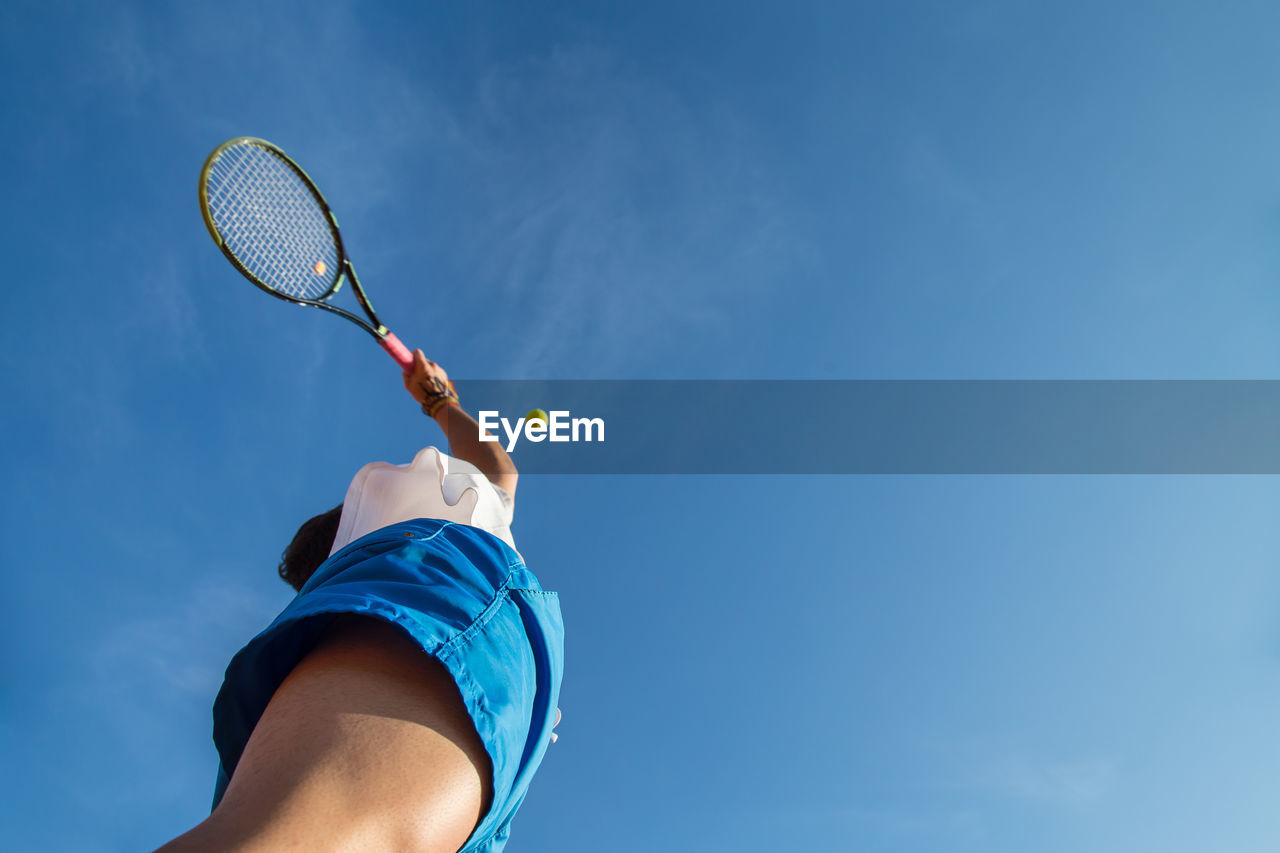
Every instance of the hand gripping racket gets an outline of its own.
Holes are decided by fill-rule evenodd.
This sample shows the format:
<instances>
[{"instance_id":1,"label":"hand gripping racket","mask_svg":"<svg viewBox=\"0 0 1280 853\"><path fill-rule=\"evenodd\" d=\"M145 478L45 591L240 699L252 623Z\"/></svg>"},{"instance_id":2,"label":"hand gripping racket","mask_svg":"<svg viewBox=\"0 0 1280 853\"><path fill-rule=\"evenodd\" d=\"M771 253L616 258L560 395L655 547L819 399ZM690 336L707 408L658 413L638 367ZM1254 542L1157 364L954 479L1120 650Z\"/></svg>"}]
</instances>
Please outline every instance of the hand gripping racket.
<instances>
[{"instance_id":1,"label":"hand gripping racket","mask_svg":"<svg viewBox=\"0 0 1280 853\"><path fill-rule=\"evenodd\" d=\"M370 333L405 370L412 366L413 356L403 343L380 322L345 253L336 217L309 176L280 148L259 138L239 137L220 144L206 159L199 178L199 198L204 221L214 240L232 265L253 283L272 295L296 304L322 308L350 320ZM370 322L327 301L336 294L346 277Z\"/></svg>"}]
</instances>

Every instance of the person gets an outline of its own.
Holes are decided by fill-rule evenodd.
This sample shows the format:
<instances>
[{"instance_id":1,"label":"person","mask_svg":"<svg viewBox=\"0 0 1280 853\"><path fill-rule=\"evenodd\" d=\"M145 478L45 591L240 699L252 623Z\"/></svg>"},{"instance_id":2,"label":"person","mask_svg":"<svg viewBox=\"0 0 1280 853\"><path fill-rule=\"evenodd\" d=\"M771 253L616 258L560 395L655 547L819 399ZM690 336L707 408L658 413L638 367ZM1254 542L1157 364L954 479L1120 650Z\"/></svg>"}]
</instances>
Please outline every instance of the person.
<instances>
[{"instance_id":1,"label":"person","mask_svg":"<svg viewBox=\"0 0 1280 853\"><path fill-rule=\"evenodd\" d=\"M304 523L282 557L279 574L299 592L276 620L232 659L214 706L214 740L221 760L213 810L203 822L159 849L165 853L192 851L456 851L494 853L503 849L516 811L559 723L558 698L563 669L563 629L557 595L542 589L516 549L510 531L518 472L499 442L481 441L478 423L462 408L446 372L418 350L404 376L405 388L445 432L450 455L425 447L408 466L371 463L356 475L342 504Z\"/></svg>"}]
</instances>

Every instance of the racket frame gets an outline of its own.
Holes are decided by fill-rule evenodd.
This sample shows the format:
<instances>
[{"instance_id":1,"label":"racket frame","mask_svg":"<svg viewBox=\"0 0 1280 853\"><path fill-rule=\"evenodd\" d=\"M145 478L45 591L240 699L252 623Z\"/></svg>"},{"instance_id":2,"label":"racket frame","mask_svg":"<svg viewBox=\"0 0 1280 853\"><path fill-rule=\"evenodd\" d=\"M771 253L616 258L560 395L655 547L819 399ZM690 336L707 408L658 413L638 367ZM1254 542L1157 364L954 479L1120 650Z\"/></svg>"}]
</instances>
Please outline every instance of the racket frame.
<instances>
[{"instance_id":1,"label":"racket frame","mask_svg":"<svg viewBox=\"0 0 1280 853\"><path fill-rule=\"evenodd\" d=\"M243 136L227 140L212 151L202 166L198 183L200 208L206 226L216 245L236 269L257 287L275 297L294 304L320 308L346 318L365 330L405 369L412 365L413 357L403 343L381 323L347 256L336 215L313 180L282 148L262 138ZM334 278L327 291L316 299L288 295L269 286L247 268L227 246L214 221L208 198L208 180L214 165L227 150L237 145L253 145L266 150L278 158L295 173L320 206L331 232L338 260ZM351 282L351 289L370 322L349 311L328 302L340 289L347 277Z\"/></svg>"}]
</instances>

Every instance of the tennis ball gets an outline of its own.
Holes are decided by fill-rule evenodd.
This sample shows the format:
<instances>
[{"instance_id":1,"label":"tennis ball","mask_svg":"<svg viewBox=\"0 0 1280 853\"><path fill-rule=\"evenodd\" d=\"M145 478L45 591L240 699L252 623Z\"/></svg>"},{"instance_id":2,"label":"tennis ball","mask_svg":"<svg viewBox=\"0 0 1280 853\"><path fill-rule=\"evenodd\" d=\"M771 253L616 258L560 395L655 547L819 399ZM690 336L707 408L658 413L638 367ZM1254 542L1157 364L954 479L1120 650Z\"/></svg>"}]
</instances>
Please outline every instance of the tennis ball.
<instances>
[{"instance_id":1,"label":"tennis ball","mask_svg":"<svg viewBox=\"0 0 1280 853\"><path fill-rule=\"evenodd\" d=\"M547 412L539 408L536 408L529 411L525 417L527 423L534 420L540 420L545 425L549 425L549 418Z\"/></svg>"},{"instance_id":2,"label":"tennis ball","mask_svg":"<svg viewBox=\"0 0 1280 853\"><path fill-rule=\"evenodd\" d=\"M322 261L316 261L313 267L314 271L317 275L322 275L325 273L327 268L325 263Z\"/></svg>"}]
</instances>

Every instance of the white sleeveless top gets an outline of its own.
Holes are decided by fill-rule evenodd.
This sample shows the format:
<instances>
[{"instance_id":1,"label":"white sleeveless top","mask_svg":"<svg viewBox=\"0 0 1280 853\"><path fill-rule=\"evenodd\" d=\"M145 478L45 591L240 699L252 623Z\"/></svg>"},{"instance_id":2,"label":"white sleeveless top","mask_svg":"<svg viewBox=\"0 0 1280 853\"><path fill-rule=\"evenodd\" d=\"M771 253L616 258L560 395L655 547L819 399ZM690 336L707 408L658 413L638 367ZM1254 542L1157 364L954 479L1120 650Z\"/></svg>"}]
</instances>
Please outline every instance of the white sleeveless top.
<instances>
[{"instance_id":1,"label":"white sleeveless top","mask_svg":"<svg viewBox=\"0 0 1280 853\"><path fill-rule=\"evenodd\" d=\"M359 538L383 527L417 518L443 519L480 528L496 536L515 548L510 528L513 518L513 499L507 492L489 481L474 465L442 453L432 445L419 451L408 465L395 465L384 462L370 463L359 470L347 490L332 554Z\"/></svg>"}]
</instances>

